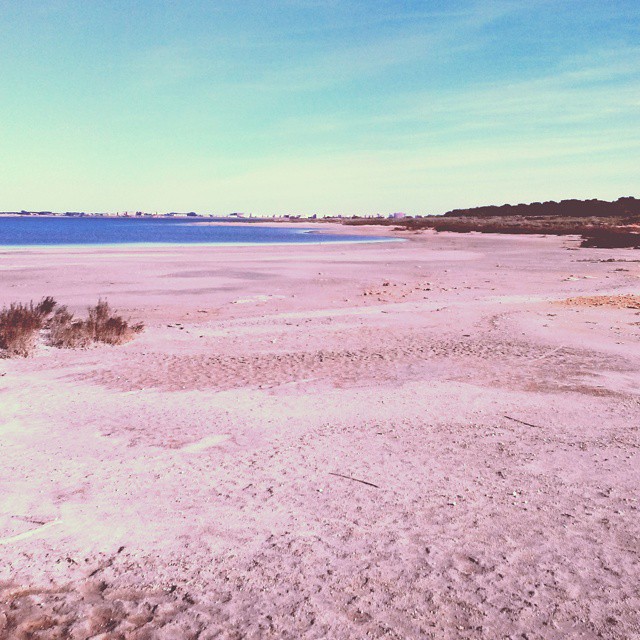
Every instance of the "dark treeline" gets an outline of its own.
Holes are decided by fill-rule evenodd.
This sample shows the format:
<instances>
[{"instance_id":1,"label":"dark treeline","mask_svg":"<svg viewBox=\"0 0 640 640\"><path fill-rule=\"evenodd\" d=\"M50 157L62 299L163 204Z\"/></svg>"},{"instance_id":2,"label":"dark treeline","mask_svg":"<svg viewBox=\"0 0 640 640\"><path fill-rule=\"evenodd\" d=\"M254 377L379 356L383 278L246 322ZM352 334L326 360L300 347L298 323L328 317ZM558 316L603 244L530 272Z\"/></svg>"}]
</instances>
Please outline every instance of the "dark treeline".
<instances>
[{"instance_id":1,"label":"dark treeline","mask_svg":"<svg viewBox=\"0 0 640 640\"><path fill-rule=\"evenodd\" d=\"M593 217L631 217L640 216L640 200L633 197L622 197L615 201L611 202L596 199L586 200L573 199L560 201L536 202L530 204L504 205L500 206L494 205L477 207L468 209L459 209L450 211L444 214L447 217L480 217L525 216L530 218L534 216L550 216L580 218Z\"/></svg>"},{"instance_id":2,"label":"dark treeline","mask_svg":"<svg viewBox=\"0 0 640 640\"><path fill-rule=\"evenodd\" d=\"M445 214L419 217L360 219L343 221L347 225L377 224L393 226L396 230L417 231L430 228L438 232L515 234L558 235L582 235L582 247L620 248L627 247L640 249L640 200L633 197L625 197L612 202L597 200L567 200L555 202L480 207L450 211Z\"/></svg>"}]
</instances>

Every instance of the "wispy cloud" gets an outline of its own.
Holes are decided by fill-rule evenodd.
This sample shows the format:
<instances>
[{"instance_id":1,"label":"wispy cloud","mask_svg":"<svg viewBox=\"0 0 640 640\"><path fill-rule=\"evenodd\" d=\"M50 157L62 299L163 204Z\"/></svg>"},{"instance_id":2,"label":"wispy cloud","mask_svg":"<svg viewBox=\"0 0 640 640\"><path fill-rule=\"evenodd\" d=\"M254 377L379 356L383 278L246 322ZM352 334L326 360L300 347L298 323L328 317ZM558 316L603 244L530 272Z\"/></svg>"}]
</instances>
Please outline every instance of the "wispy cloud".
<instances>
[{"instance_id":1,"label":"wispy cloud","mask_svg":"<svg viewBox=\"0 0 640 640\"><path fill-rule=\"evenodd\" d=\"M476 141L489 145L496 140L509 140L514 147L525 140L557 139L559 135L591 140L595 143L620 136L627 140L640 130L640 48L625 47L615 50L593 52L592 56L560 61L555 70L538 77L487 84L480 81L471 86L430 92L418 90L389 98L377 108L363 115L339 110L283 120L272 131L266 130L263 135L282 135L291 138L311 139L321 135L327 140L349 139L351 145L363 145L367 148L398 148L413 149L430 146L434 149Z\"/></svg>"},{"instance_id":2,"label":"wispy cloud","mask_svg":"<svg viewBox=\"0 0 640 640\"><path fill-rule=\"evenodd\" d=\"M425 93L411 98L417 104L413 109L396 116L417 122L441 121L454 123L467 129L510 131L515 126L523 128L546 126L551 127L589 122L600 125L610 119L613 126L616 119L640 117L640 48L622 48L592 55L579 66L565 60L555 72L537 77L487 86L480 83L468 90L449 95Z\"/></svg>"},{"instance_id":3,"label":"wispy cloud","mask_svg":"<svg viewBox=\"0 0 640 640\"><path fill-rule=\"evenodd\" d=\"M391 72L394 68L419 63L441 65L455 56L472 50L482 45L481 30L493 22L508 15L522 11L522 6L515 2L495 1L475 4L463 10L455 10L441 13L421 12L410 14L410 18L403 14L402 20L387 10L364 19L374 22L397 22L396 28L378 33L354 43L351 36L347 42L339 41L332 46L322 48L321 53L306 55L302 54L299 60L287 60L287 65L278 61L248 86L261 91L316 91L345 84L365 78ZM529 8L539 0L533 0Z\"/></svg>"},{"instance_id":4,"label":"wispy cloud","mask_svg":"<svg viewBox=\"0 0 640 640\"><path fill-rule=\"evenodd\" d=\"M194 76L215 89L288 93L320 91L375 77L412 64L442 65L483 45L483 29L501 18L523 12L522 4L514 1L497 0L478 2L443 11L424 10L398 11L396 3L386 2L360 3L338 1L330 3L296 0L277 3L271 12L282 11L283 6L305 8L312 12L307 23L291 25L271 18L262 30L238 28L232 33L215 32L203 38L187 41L177 38L170 43L146 48L136 54L132 69L161 83L178 83ZM528 10L546 0L530 0Z\"/></svg>"}]
</instances>

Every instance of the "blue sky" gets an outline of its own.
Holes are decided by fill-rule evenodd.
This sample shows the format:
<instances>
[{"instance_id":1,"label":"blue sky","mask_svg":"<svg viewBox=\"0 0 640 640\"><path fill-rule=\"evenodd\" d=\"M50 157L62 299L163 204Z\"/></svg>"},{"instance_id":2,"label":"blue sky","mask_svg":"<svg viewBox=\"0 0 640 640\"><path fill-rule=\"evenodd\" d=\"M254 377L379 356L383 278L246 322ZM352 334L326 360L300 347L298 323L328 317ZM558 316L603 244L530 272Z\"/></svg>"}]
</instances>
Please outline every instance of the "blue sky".
<instances>
[{"instance_id":1,"label":"blue sky","mask_svg":"<svg viewBox=\"0 0 640 640\"><path fill-rule=\"evenodd\" d=\"M388 212L439 213L455 207L568 198L640 196L640 3L635 0L487 0L481 3L468 0L279 0L258 2L253 0L0 0L0 210L170 211L349 214Z\"/></svg>"}]
</instances>

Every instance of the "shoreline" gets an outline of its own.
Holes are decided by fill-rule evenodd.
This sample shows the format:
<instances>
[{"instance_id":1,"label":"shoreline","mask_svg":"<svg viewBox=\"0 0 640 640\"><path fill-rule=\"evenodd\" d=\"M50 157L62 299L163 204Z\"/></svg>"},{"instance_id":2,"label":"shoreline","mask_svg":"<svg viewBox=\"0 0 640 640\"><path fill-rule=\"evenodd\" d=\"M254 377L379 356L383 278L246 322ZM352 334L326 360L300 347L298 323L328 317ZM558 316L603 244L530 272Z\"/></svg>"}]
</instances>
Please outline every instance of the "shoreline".
<instances>
[{"instance_id":1,"label":"shoreline","mask_svg":"<svg viewBox=\"0 0 640 640\"><path fill-rule=\"evenodd\" d=\"M144 243L140 242L64 244L44 245L0 245L0 253L10 253L14 251L49 251L57 249L66 251L84 248L91 250L103 248L117 249L122 250L130 246L134 250L173 248L240 247L257 247L261 246L272 247L298 246L344 245L399 242L406 240L402 238L370 238L372 239L334 240L329 240L314 242L188 242Z\"/></svg>"},{"instance_id":2,"label":"shoreline","mask_svg":"<svg viewBox=\"0 0 640 640\"><path fill-rule=\"evenodd\" d=\"M381 233L377 230L368 231L359 229L350 231L340 224L325 223L324 228L302 227L298 223L276 222L264 222L260 227L279 228L287 228L295 231L295 235L316 236L334 235L339 236L351 235L351 239L304 241L273 241L261 242L239 241L184 242L141 242L135 241L92 243L42 244L15 245L11 244L0 244L0 253L20 252L32 250L50 251L56 249L68 251L83 247L92 250L107 248L112 248L122 249L126 247L143 250L148 249L179 247L205 248L210 247L247 247L270 246L297 246L370 243L397 242L405 239L392 235L391 230L385 230ZM237 227L249 228L251 223L215 221L203 223L192 223L206 226Z\"/></svg>"}]
</instances>

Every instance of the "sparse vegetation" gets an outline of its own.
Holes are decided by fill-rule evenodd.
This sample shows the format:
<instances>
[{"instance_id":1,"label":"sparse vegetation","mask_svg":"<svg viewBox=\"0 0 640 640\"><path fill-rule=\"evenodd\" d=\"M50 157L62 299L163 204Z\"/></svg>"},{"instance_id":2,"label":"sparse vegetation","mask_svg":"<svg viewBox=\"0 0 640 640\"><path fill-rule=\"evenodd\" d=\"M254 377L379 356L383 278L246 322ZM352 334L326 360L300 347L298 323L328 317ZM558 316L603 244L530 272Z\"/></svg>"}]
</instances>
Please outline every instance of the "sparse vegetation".
<instances>
[{"instance_id":1,"label":"sparse vegetation","mask_svg":"<svg viewBox=\"0 0 640 640\"><path fill-rule=\"evenodd\" d=\"M581 247L608 248L629 248L640 249L640 233L637 228L632 231L621 228L619 229L595 229L582 235Z\"/></svg>"},{"instance_id":2,"label":"sparse vegetation","mask_svg":"<svg viewBox=\"0 0 640 640\"><path fill-rule=\"evenodd\" d=\"M344 221L345 225L353 226L366 225L379 225L391 227L395 230L414 231L429 229L462 233L476 232L487 233L518 234L581 235L586 238L600 235L605 236L611 234L621 241L626 235L632 247L640 230L640 219L624 219L612 217L593 218L562 218L550 216L545 217L537 216L528 217L522 216L479 217L463 216L458 217L440 216L426 216L419 218L408 217L400 220L388 219L360 219Z\"/></svg>"},{"instance_id":3,"label":"sparse vegetation","mask_svg":"<svg viewBox=\"0 0 640 640\"><path fill-rule=\"evenodd\" d=\"M113 311L106 300L99 300L95 306L89 307L87 319L76 318L65 306L58 306L54 298L46 297L37 304L13 303L0 311L0 354L6 357L17 356L27 357L37 344L38 338L41 334L45 342L54 347L71 349L84 348L95 342L117 345L127 342L144 329L143 323L132 324L127 320Z\"/></svg>"},{"instance_id":4,"label":"sparse vegetation","mask_svg":"<svg viewBox=\"0 0 640 640\"><path fill-rule=\"evenodd\" d=\"M438 216L406 217L401 219L385 218L344 220L345 225L377 225L392 226L394 230L415 231L426 229L463 233L476 232L484 233L523 234L582 235L582 247L619 248L625 247L640 248L640 200L633 198L621 198L614 202L570 200L555 202L480 207L462 210L454 210Z\"/></svg>"},{"instance_id":5,"label":"sparse vegetation","mask_svg":"<svg viewBox=\"0 0 640 640\"><path fill-rule=\"evenodd\" d=\"M85 323L88 333L93 341L98 342L115 345L124 343L131 339L136 334L141 332L145 326L141 323L132 325L120 316L114 314L110 308L106 300L99 300L98 304L94 307L89 307L89 316Z\"/></svg>"},{"instance_id":6,"label":"sparse vegetation","mask_svg":"<svg viewBox=\"0 0 640 640\"><path fill-rule=\"evenodd\" d=\"M50 297L45 297L35 307L32 301L28 304L16 303L11 304L0 311L0 348L7 356L27 356L31 352L35 345L39 331L42 329L48 317L56 306L55 300Z\"/></svg>"},{"instance_id":7,"label":"sparse vegetation","mask_svg":"<svg viewBox=\"0 0 640 640\"><path fill-rule=\"evenodd\" d=\"M91 338L86 329L85 322L81 319L75 319L72 313L68 311L67 306L61 306L55 312L49 324L49 344L59 348L83 348L89 345Z\"/></svg>"}]
</instances>

